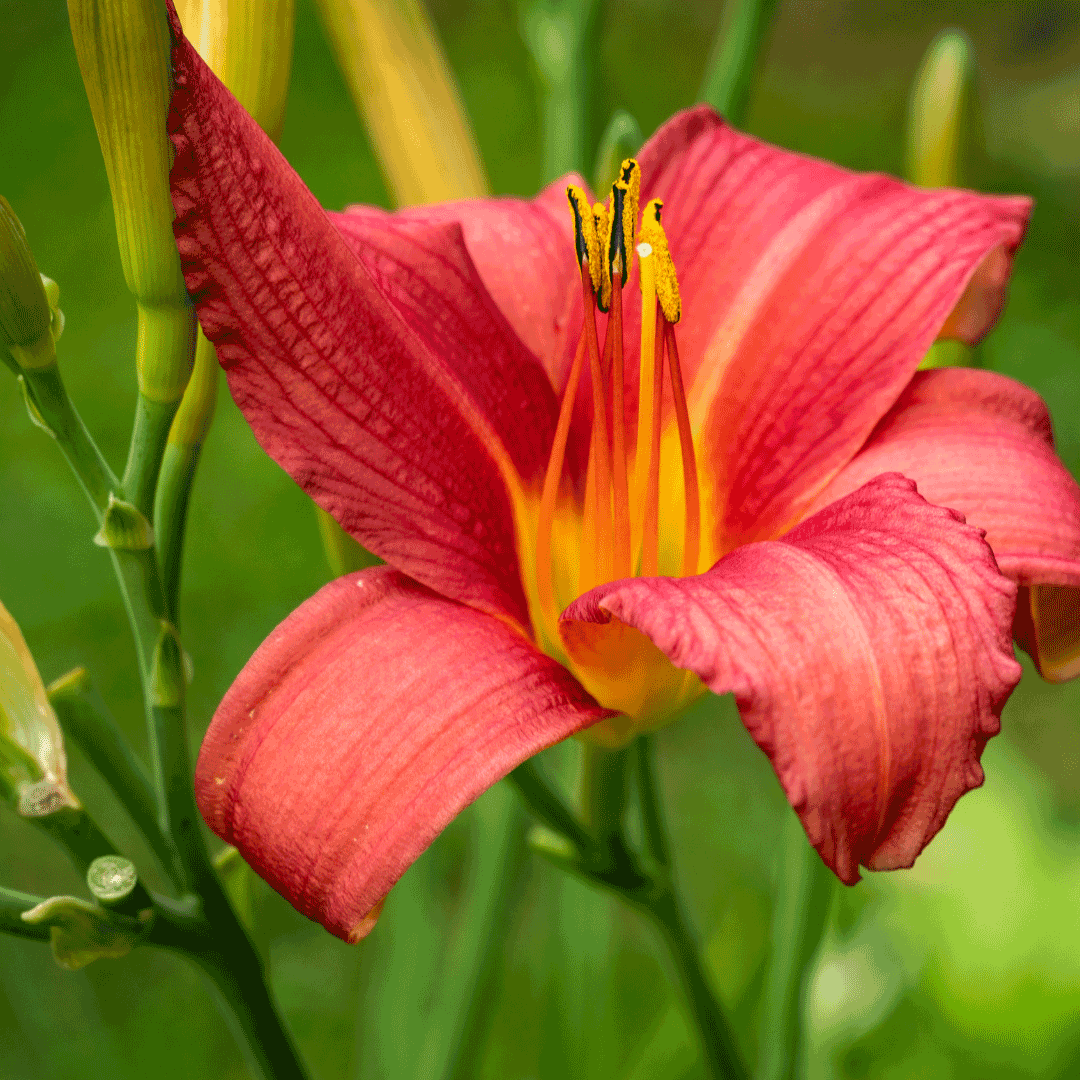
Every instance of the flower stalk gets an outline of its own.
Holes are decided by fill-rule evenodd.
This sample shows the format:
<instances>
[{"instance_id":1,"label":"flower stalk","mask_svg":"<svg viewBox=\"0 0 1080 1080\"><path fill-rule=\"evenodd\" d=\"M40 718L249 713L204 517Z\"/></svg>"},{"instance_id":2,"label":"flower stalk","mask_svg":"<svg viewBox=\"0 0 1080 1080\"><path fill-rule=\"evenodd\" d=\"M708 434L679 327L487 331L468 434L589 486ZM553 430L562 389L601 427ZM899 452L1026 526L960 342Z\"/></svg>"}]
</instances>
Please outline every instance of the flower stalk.
<instances>
[{"instance_id":1,"label":"flower stalk","mask_svg":"<svg viewBox=\"0 0 1080 1080\"><path fill-rule=\"evenodd\" d=\"M584 802L603 832L580 822L531 759L516 768L509 776L531 813L543 823L544 831L531 837L533 848L561 868L594 885L612 891L652 920L666 945L698 1034L709 1077L725 1080L748 1077L734 1035L712 987L671 872L669 841L661 814L649 736L641 736L635 746L614 752L599 750L586 756ZM625 787L632 764L636 780L645 852L634 851L624 830Z\"/></svg>"}]
</instances>

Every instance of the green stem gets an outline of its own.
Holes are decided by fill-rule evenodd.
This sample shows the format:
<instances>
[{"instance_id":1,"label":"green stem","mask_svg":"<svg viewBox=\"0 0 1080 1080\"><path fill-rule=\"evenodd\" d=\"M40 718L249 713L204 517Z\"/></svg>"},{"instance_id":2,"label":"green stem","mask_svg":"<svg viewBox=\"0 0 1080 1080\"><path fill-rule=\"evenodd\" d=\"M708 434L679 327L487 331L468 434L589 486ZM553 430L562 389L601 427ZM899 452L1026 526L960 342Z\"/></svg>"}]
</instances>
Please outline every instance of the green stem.
<instances>
[{"instance_id":1,"label":"green stem","mask_svg":"<svg viewBox=\"0 0 1080 1080\"><path fill-rule=\"evenodd\" d=\"M721 1008L702 964L696 941L673 887L669 887L649 900L645 908L660 930L676 968L680 984L694 1019L701 1041L709 1076L718 1080L746 1078L748 1074L742 1062L733 1032Z\"/></svg>"},{"instance_id":2,"label":"green stem","mask_svg":"<svg viewBox=\"0 0 1080 1080\"><path fill-rule=\"evenodd\" d=\"M218 361L213 344L199 331L192 374L171 426L161 463L154 505L155 531L167 608L174 624L179 626L179 601L183 553L190 496L203 445L214 415L220 378Z\"/></svg>"},{"instance_id":3,"label":"green stem","mask_svg":"<svg viewBox=\"0 0 1080 1080\"><path fill-rule=\"evenodd\" d=\"M762 1000L759 1058L754 1080L793 1080L797 1073L800 1050L806 973L825 932L835 890L835 878L809 843L796 814L789 812L783 825L772 928L772 943Z\"/></svg>"},{"instance_id":4,"label":"green stem","mask_svg":"<svg viewBox=\"0 0 1080 1080\"><path fill-rule=\"evenodd\" d=\"M660 867L669 871L671 864L670 850L666 832L659 811L659 800L655 774L652 736L644 735L636 739L637 775L645 845L647 851Z\"/></svg>"},{"instance_id":5,"label":"green stem","mask_svg":"<svg viewBox=\"0 0 1080 1080\"><path fill-rule=\"evenodd\" d=\"M31 817L26 819L44 832L65 849L81 874L85 875L91 863L100 856L118 854L117 849L103 833L83 808L64 807L48 815ZM140 881L131 894L131 905L138 910L151 906L151 898Z\"/></svg>"},{"instance_id":6,"label":"green stem","mask_svg":"<svg viewBox=\"0 0 1080 1080\"><path fill-rule=\"evenodd\" d=\"M158 915L150 939L189 955L213 979L240 1045L264 1080L305 1080L306 1074L265 984L260 958L229 903L201 837L192 784L185 723L183 662L179 641L170 622L155 549L137 551L109 549L136 645L142 682L161 831L171 847L170 873L195 891L203 912L197 915L160 896L152 900ZM56 439L91 500L99 525L118 483L71 404L56 367L27 373L25 382L40 418ZM164 445L169 407L152 408L153 399L140 394L143 418L136 421L124 492L146 517L151 513L160 460L157 448ZM84 872L96 856L115 852L84 811L66 810L35 821L65 846ZM189 334L182 314L163 316L156 331L140 310L140 377L152 370L158 330L162 352L174 370L194 346L192 314L187 312Z\"/></svg>"},{"instance_id":7,"label":"green stem","mask_svg":"<svg viewBox=\"0 0 1080 1080\"><path fill-rule=\"evenodd\" d=\"M440 1075L443 1080L469 1080L477 1075L484 1038L497 994L496 982L499 958L510 930L515 900L526 855L525 838L526 815L517 800L508 792L501 792L505 797L502 812L494 825L494 844L480 856L474 897L461 947L448 956L447 976L440 980L440 997L450 991L456 1000L449 1001L439 1009L438 1015L450 1015L452 1032ZM484 821L487 831L491 836L491 823ZM452 972L461 972L458 979Z\"/></svg>"},{"instance_id":8,"label":"green stem","mask_svg":"<svg viewBox=\"0 0 1080 1080\"><path fill-rule=\"evenodd\" d=\"M260 957L229 903L213 868L207 862L199 868L198 886L203 902L203 914L193 914L180 905L159 901L158 916L148 935L149 942L180 953L193 961L208 976L215 988L223 1011L253 1071L264 1080L307 1080L307 1074L267 986Z\"/></svg>"},{"instance_id":9,"label":"green stem","mask_svg":"<svg viewBox=\"0 0 1080 1080\"><path fill-rule=\"evenodd\" d=\"M43 898L5 888L0 885L0 932L42 942L48 942L50 938L49 926L28 923L22 920L21 914L43 902Z\"/></svg>"},{"instance_id":10,"label":"green stem","mask_svg":"<svg viewBox=\"0 0 1080 1080\"><path fill-rule=\"evenodd\" d=\"M119 491L119 482L95 444L67 395L58 367L54 365L50 368L24 371L22 375L28 394L28 403L37 410L40 419L57 441L69 462L95 510L100 525L110 494Z\"/></svg>"},{"instance_id":11,"label":"green stem","mask_svg":"<svg viewBox=\"0 0 1080 1080\"><path fill-rule=\"evenodd\" d=\"M510 773L507 778L517 789L531 813L552 830L560 835L582 854L590 852L595 845L588 831L574 816L561 797L542 774L539 768L532 759L528 759Z\"/></svg>"},{"instance_id":12,"label":"green stem","mask_svg":"<svg viewBox=\"0 0 1080 1080\"><path fill-rule=\"evenodd\" d=\"M622 830L628 792L628 768L632 753L628 747L612 751L587 741L583 746L581 793L581 807L584 824L596 841L603 845L612 841Z\"/></svg>"},{"instance_id":13,"label":"green stem","mask_svg":"<svg viewBox=\"0 0 1080 1080\"><path fill-rule=\"evenodd\" d=\"M733 1032L720 1006L701 961L699 951L668 868L670 847L660 812L648 747L637 750L640 798L647 846L652 859L644 861L627 846L620 813L616 830L598 838L575 817L530 760L509 774L533 814L576 849L573 857L553 860L582 878L618 894L623 901L648 915L659 929L672 958L701 1041L709 1076L716 1080L745 1080L748 1075L740 1057ZM594 775L625 769L628 754L627 750L618 766L610 761L594 769ZM607 823L611 821L610 785L590 785L602 791Z\"/></svg>"},{"instance_id":14,"label":"green stem","mask_svg":"<svg viewBox=\"0 0 1080 1080\"><path fill-rule=\"evenodd\" d=\"M57 714L66 737L76 744L116 794L166 870L172 872L175 852L159 825L152 783L84 669L78 669L51 684L48 690L49 701Z\"/></svg>"},{"instance_id":15,"label":"green stem","mask_svg":"<svg viewBox=\"0 0 1080 1080\"><path fill-rule=\"evenodd\" d=\"M778 0L728 0L706 73L698 95L699 100L711 105L736 127L744 124L759 57L770 29Z\"/></svg>"},{"instance_id":16,"label":"green stem","mask_svg":"<svg viewBox=\"0 0 1080 1080\"><path fill-rule=\"evenodd\" d=\"M153 522L154 496L161 462L170 426L177 409L177 403L155 402L141 393L137 396L135 416L127 462L121 484L123 497L138 508L149 521Z\"/></svg>"}]
</instances>

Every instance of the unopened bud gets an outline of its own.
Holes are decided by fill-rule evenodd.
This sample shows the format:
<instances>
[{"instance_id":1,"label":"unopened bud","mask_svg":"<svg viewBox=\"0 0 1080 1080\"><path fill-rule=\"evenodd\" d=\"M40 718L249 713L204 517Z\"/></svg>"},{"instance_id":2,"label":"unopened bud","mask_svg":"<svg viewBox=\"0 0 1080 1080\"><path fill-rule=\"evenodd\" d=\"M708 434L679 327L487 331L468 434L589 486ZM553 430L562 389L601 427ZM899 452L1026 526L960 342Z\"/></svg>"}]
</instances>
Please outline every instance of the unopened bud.
<instances>
[{"instance_id":1,"label":"unopened bud","mask_svg":"<svg viewBox=\"0 0 1080 1080\"><path fill-rule=\"evenodd\" d=\"M208 65L249 113L272 138L278 138L283 121L291 65L295 19L294 0L177 0L176 7L185 35Z\"/></svg>"},{"instance_id":2,"label":"unopened bud","mask_svg":"<svg viewBox=\"0 0 1080 1080\"><path fill-rule=\"evenodd\" d=\"M607 190L619 179L623 160L634 157L644 141L638 121L629 113L618 109L612 116L599 142L595 161L593 187L599 193Z\"/></svg>"},{"instance_id":3,"label":"unopened bud","mask_svg":"<svg viewBox=\"0 0 1080 1080\"><path fill-rule=\"evenodd\" d=\"M945 30L936 37L927 51L913 84L909 108L907 158L907 177L913 183L930 188L962 185L971 165L971 158L982 138L981 123L975 84L975 65L973 48L964 34L956 30Z\"/></svg>"},{"instance_id":4,"label":"unopened bud","mask_svg":"<svg viewBox=\"0 0 1080 1080\"><path fill-rule=\"evenodd\" d=\"M21 368L41 368L51 366L55 361L54 339L51 333L52 315L48 298L22 225L7 201L0 195L0 348L8 350Z\"/></svg>"},{"instance_id":5,"label":"unopened bud","mask_svg":"<svg viewBox=\"0 0 1080 1080\"><path fill-rule=\"evenodd\" d=\"M60 726L49 702L39 673L19 628L4 606L0 603L0 792L25 818L46 816L64 807L80 809L81 805L67 783L65 750Z\"/></svg>"},{"instance_id":6,"label":"unopened bud","mask_svg":"<svg viewBox=\"0 0 1080 1080\"><path fill-rule=\"evenodd\" d=\"M169 186L171 150L166 133L166 119L170 97L170 37L165 4L157 0L69 0L68 7L74 45L109 179L122 265L128 287L140 302L150 305L164 304L187 296L172 230L173 211Z\"/></svg>"}]
</instances>

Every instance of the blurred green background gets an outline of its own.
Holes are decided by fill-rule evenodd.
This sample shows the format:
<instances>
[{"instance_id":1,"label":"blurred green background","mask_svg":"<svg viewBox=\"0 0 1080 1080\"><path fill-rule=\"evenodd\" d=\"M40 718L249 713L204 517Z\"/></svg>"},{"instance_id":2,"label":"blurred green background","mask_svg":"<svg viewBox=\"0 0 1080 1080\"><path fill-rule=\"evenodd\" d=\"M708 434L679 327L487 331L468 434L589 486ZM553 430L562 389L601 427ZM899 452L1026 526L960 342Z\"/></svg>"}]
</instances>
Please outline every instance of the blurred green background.
<instances>
[{"instance_id":1,"label":"blurred green background","mask_svg":"<svg viewBox=\"0 0 1080 1080\"><path fill-rule=\"evenodd\" d=\"M512 794L498 787L462 816L402 880L374 934L357 948L342 945L255 881L251 898L256 938L284 1011L316 1078L442 1077L456 1050L457 1077L687 1079L702 1075L660 950L648 926L609 899L559 875L526 852ZM966 797L912 872L877 876L841 894L809 988L807 1078L1062 1078L1080 1075L1080 688L1045 686L1025 662L1025 679L1005 710L1004 732L986 751L987 785ZM969 164L972 187L1034 194L1038 205L1003 319L984 346L984 362L1033 386L1049 401L1063 460L1080 470L1080 3L968 3L783 1L746 124L755 135L859 169L901 171L906 94L922 53L939 28L964 27L977 49L986 151ZM114 466L123 462L134 398L134 318L117 255L106 179L74 57L64 5L55 0L0 0L0 189L22 219L42 270L59 282L67 323L60 358L73 397ZM74 1075L244 1078L245 1066L202 981L184 962L148 949L71 974L57 968L44 947L0 937L0 1077L46 1080ZM224 394L195 490L183 605L184 636L196 668L189 701L197 735L237 671L273 626L328 578L308 500L264 455ZM748 739L730 702L710 699L660 736L658 751L678 870L722 995L752 1054L770 917L774 851L785 806L767 762ZM91 518L56 448L28 419L13 379L0 376L0 596L20 623L46 680L86 664L137 746L144 745L133 651L105 553L90 544ZM539 99L513 5L505 0L431 0L430 8L458 78L496 192L529 195L540 185ZM721 8L704 0L612 0L604 8L598 96L591 122L597 133L615 108L629 109L646 133L696 97ZM298 0L296 56L281 148L325 206L387 201L376 163L308 0ZM0 881L45 895L85 891L74 870L27 825L0 814ZM103 824L153 878L154 865L105 789L73 751L72 783ZM476 955L486 943L496 962L478 985Z\"/></svg>"}]
</instances>

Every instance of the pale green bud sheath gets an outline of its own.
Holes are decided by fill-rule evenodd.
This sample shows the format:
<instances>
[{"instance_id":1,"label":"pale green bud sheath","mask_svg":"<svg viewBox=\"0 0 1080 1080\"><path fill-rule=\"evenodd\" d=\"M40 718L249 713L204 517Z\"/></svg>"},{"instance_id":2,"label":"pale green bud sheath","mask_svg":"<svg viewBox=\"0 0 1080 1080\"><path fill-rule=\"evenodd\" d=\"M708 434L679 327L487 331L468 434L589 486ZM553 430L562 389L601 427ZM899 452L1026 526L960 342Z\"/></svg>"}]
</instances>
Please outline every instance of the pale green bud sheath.
<instances>
[{"instance_id":1,"label":"pale green bud sheath","mask_svg":"<svg viewBox=\"0 0 1080 1080\"><path fill-rule=\"evenodd\" d=\"M23 817L42 817L65 806L80 810L81 804L67 783L67 765L62 733L34 661L18 626L4 606L0 603L0 791Z\"/></svg>"},{"instance_id":2,"label":"pale green bud sheath","mask_svg":"<svg viewBox=\"0 0 1080 1080\"><path fill-rule=\"evenodd\" d=\"M139 398L128 464L123 481L125 497L149 517L165 437L190 375L195 341L195 315L185 287L171 226L173 215L169 189L170 146L164 129L170 97L170 41L165 6L157 0L69 0L68 7L74 44L109 179L120 255L125 279L138 304L137 363Z\"/></svg>"},{"instance_id":3,"label":"pale green bud sheath","mask_svg":"<svg viewBox=\"0 0 1080 1080\"><path fill-rule=\"evenodd\" d=\"M637 120L630 113L618 109L612 116L601 138L597 149L593 177L593 189L598 192L606 191L619 179L622 161L634 157L644 142L644 138Z\"/></svg>"},{"instance_id":4,"label":"pale green bud sheath","mask_svg":"<svg viewBox=\"0 0 1080 1080\"><path fill-rule=\"evenodd\" d=\"M51 367L56 361L54 337L51 332L52 314L48 297L21 223L8 202L0 195L0 347L13 357L19 369L41 369Z\"/></svg>"},{"instance_id":5,"label":"pale green bud sheath","mask_svg":"<svg viewBox=\"0 0 1080 1080\"><path fill-rule=\"evenodd\" d=\"M62 731L35 664L17 623L0 603L0 794L23 816L63 846L83 874L97 857L115 854L115 849L94 823L68 784L66 755ZM136 886L132 898L141 910L151 903L144 888Z\"/></svg>"},{"instance_id":6,"label":"pale green bud sheath","mask_svg":"<svg viewBox=\"0 0 1080 1080\"><path fill-rule=\"evenodd\" d=\"M913 84L909 102L906 153L906 177L911 183L930 188L963 186L971 164L971 159L981 140L981 120L975 83L976 72L973 48L965 35L957 30L945 30L938 34L929 47L920 65ZM933 344L919 367L925 369L946 366L961 366L973 363L973 349L961 341L943 340Z\"/></svg>"}]
</instances>

